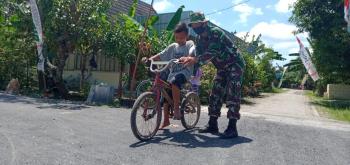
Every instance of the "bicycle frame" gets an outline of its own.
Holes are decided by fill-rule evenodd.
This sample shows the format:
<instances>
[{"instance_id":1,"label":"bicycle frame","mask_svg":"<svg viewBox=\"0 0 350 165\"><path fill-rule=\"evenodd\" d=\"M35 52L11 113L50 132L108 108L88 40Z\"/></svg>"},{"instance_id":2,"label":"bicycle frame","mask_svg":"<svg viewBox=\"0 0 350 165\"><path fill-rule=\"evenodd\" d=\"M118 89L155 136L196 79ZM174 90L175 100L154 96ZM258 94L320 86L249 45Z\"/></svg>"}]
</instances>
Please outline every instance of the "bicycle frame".
<instances>
[{"instance_id":1,"label":"bicycle frame","mask_svg":"<svg viewBox=\"0 0 350 165\"><path fill-rule=\"evenodd\" d=\"M151 90L154 94L155 92L158 108L157 106L157 111L161 109L160 104L161 95L165 96L164 97L170 105L172 108L173 106L173 101L169 95L166 91L166 89L172 90L171 89L171 84L168 83L164 81L160 78L160 73L156 73L156 76Z\"/></svg>"},{"instance_id":2,"label":"bicycle frame","mask_svg":"<svg viewBox=\"0 0 350 165\"><path fill-rule=\"evenodd\" d=\"M153 112L152 116L155 115L155 112L160 112L162 108L161 107L161 102L160 104L161 96L165 96L164 97L168 103L172 108L174 107L173 100L169 95L167 91L165 90L171 90L171 84L167 83L169 82L163 81L160 77L160 72L164 71L165 68L168 68L170 63L172 62L176 62L178 60L176 59L172 59L174 60L170 60L170 62L166 65L167 66L162 68L164 69L158 70L154 70L152 71L152 66L154 63L158 64L156 62L152 61L150 66L152 73L153 72L156 74L151 90L155 95L156 97L156 111ZM145 114L147 114L147 108L144 109L144 116L146 116ZM147 116L146 118L147 121Z\"/></svg>"}]
</instances>

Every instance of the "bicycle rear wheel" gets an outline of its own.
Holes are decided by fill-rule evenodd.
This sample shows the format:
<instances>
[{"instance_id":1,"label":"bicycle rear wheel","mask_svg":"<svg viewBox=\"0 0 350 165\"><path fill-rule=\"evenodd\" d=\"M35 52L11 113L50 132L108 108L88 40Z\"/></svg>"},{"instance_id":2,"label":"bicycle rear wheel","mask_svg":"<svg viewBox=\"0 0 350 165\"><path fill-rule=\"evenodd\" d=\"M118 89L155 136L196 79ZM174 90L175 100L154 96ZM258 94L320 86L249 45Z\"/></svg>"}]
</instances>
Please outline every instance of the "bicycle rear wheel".
<instances>
[{"instance_id":1,"label":"bicycle rear wheel","mask_svg":"<svg viewBox=\"0 0 350 165\"><path fill-rule=\"evenodd\" d=\"M155 135L159 128L161 121L162 115L162 111L158 108L160 108L159 102L156 99L156 97L154 93L150 92L145 92L138 97L133 106L131 114L131 128L133 133L136 138L142 141L145 141L150 139Z\"/></svg>"},{"instance_id":2,"label":"bicycle rear wheel","mask_svg":"<svg viewBox=\"0 0 350 165\"><path fill-rule=\"evenodd\" d=\"M199 97L194 92L190 92L186 94L184 99L182 100L181 109L182 116L181 121L182 125L187 129L191 129L195 127L199 120L201 111L201 107Z\"/></svg>"}]
</instances>

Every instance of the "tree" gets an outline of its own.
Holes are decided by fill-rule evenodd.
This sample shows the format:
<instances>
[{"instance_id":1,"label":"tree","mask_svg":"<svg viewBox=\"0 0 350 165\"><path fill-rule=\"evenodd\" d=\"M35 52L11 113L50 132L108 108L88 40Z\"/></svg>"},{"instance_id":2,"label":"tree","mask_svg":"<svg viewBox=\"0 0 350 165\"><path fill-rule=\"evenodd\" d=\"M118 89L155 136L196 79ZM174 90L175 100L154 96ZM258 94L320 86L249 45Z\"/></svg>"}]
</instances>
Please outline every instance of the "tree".
<instances>
[{"instance_id":1,"label":"tree","mask_svg":"<svg viewBox=\"0 0 350 165\"><path fill-rule=\"evenodd\" d=\"M250 86L258 81L262 82L262 87L267 90L271 90L271 84L275 78L275 72L276 70L272 64L273 60L285 60L282 55L275 51L271 48L266 47L266 46L261 40L261 34L257 37L253 36L251 41L247 41L249 36L249 32L241 39L245 42L240 42L236 43L244 58L246 62L246 69L244 73L244 80L243 85Z\"/></svg>"},{"instance_id":2,"label":"tree","mask_svg":"<svg viewBox=\"0 0 350 165\"><path fill-rule=\"evenodd\" d=\"M257 56L256 60L258 71L258 75L260 81L261 81L263 89L271 90L272 86L271 85L275 79L276 70L274 66L273 68L272 61L275 60L285 60L282 56L282 55L277 52L276 52L271 48L263 48L261 54Z\"/></svg>"},{"instance_id":3,"label":"tree","mask_svg":"<svg viewBox=\"0 0 350 165\"><path fill-rule=\"evenodd\" d=\"M36 52L34 38L34 32L31 27L32 23L29 10L26 7L26 3L19 1L5 0L0 0L1 4L0 9L0 76L0 88L4 88L8 81L13 78L19 78L20 83L28 87L32 85L34 80L33 78L35 73L36 56Z\"/></svg>"},{"instance_id":4,"label":"tree","mask_svg":"<svg viewBox=\"0 0 350 165\"><path fill-rule=\"evenodd\" d=\"M101 49L106 27L110 24L107 19L107 12L110 6L110 1L106 0L57 0L49 1L43 0L39 2L39 7L42 11L42 18L44 26L44 32L49 50L55 54L53 58L57 67L57 74L56 79L63 84L63 71L67 60L70 55L78 54L81 55L81 79L80 86L84 85L86 68L86 63L88 56L95 54Z\"/></svg>"},{"instance_id":5,"label":"tree","mask_svg":"<svg viewBox=\"0 0 350 165\"><path fill-rule=\"evenodd\" d=\"M128 64L132 63L135 58L135 56L137 48L137 41L141 33L137 32L133 32L132 29L125 28L119 21L112 26L110 28L106 34L105 39L103 51L105 55L112 57L116 57L118 60L120 64L119 80L118 84L119 92L118 90L119 96L120 98L123 91L122 90L122 76L124 73L124 68L126 64Z\"/></svg>"},{"instance_id":6,"label":"tree","mask_svg":"<svg viewBox=\"0 0 350 165\"><path fill-rule=\"evenodd\" d=\"M350 48L350 35L346 30L346 23L343 17L343 0L325 0L321 1L315 0L300 0L295 3L290 20L293 23L298 27L298 33L307 32L310 38L309 40L313 51L312 59L322 79L318 82L320 89L324 90L327 83L345 83L350 84L350 54L349 56ZM318 92L323 94L323 91Z\"/></svg>"},{"instance_id":7,"label":"tree","mask_svg":"<svg viewBox=\"0 0 350 165\"><path fill-rule=\"evenodd\" d=\"M298 53L294 53L296 54L291 54L288 56L299 56L295 59L292 59L289 63L285 64L284 67L288 67L287 73L290 72L295 72L294 77L296 82L300 83L305 74L307 74L305 67L301 60L301 58L300 58Z\"/></svg>"}]
</instances>

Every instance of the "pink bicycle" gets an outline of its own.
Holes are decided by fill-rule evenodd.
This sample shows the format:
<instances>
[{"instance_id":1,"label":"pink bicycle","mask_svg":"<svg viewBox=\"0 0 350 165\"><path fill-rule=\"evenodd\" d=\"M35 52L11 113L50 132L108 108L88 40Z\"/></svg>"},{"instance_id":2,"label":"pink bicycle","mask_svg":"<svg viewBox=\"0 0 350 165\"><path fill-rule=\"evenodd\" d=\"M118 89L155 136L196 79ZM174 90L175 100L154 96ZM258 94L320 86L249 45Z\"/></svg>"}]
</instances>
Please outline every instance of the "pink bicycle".
<instances>
[{"instance_id":1,"label":"pink bicycle","mask_svg":"<svg viewBox=\"0 0 350 165\"><path fill-rule=\"evenodd\" d=\"M151 61L150 68L151 72L157 73L151 90L152 91L145 92L140 95L135 102L132 109L131 116L131 127L132 131L136 138L142 141L148 140L152 138L157 132L159 128L162 118L162 111L161 98L164 98L170 105L170 110L173 109L173 102L167 91L167 90L171 90L171 85L160 78L160 73L168 68L173 66L173 64L178 63L178 59L174 59L169 61ZM190 91L186 89L181 89L181 105L180 109L181 113L181 122L185 129L191 129L195 127L199 120L200 115L201 111L200 100L196 93ZM153 69L152 65L153 66L157 66L157 69Z\"/></svg>"}]
</instances>

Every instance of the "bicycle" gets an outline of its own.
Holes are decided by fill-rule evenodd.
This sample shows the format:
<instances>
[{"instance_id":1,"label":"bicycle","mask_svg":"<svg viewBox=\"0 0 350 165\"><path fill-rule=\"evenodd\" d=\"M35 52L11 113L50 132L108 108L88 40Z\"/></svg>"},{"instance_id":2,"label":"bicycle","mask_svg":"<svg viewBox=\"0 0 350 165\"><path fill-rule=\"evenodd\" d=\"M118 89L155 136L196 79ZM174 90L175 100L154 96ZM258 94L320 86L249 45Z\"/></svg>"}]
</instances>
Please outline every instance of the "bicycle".
<instances>
[{"instance_id":1,"label":"bicycle","mask_svg":"<svg viewBox=\"0 0 350 165\"><path fill-rule=\"evenodd\" d=\"M153 85L155 74L149 73L148 74L150 78L151 76L151 78L144 80L139 83L138 84L136 88L136 97L140 96L143 93L147 91L151 91ZM163 71L160 75L161 79L163 75L163 79L169 74L169 70L165 71ZM149 64L151 63L147 64L149 62L145 62L146 65L151 65ZM149 67L146 67L148 71L149 69L150 71Z\"/></svg>"},{"instance_id":2,"label":"bicycle","mask_svg":"<svg viewBox=\"0 0 350 165\"><path fill-rule=\"evenodd\" d=\"M130 119L132 132L137 139L144 141L151 139L157 132L159 128L161 122L162 116L161 97L165 98L173 110L173 104L172 98L169 95L166 90L171 90L171 84L168 83L160 79L160 73L169 67L174 63L178 63L178 59L174 59L167 62L161 61L151 61L150 68L151 72L156 73L155 79L153 83L151 91L144 92L138 97L133 106ZM198 123L201 111L200 101L198 96L193 92L187 90L181 89L181 105L180 109L181 115L181 123L185 129L193 129L196 125ZM153 69L152 66L155 65L160 69ZM138 120L140 120L141 124L138 124Z\"/></svg>"},{"instance_id":3,"label":"bicycle","mask_svg":"<svg viewBox=\"0 0 350 165\"><path fill-rule=\"evenodd\" d=\"M143 93L149 91L151 91L153 85L154 79L150 78L152 79L147 79L142 81L137 85L136 90L136 97L140 96ZM189 82L187 82L185 83L183 88L187 90L192 91L196 93L198 93L198 88L193 88L191 83Z\"/></svg>"},{"instance_id":4,"label":"bicycle","mask_svg":"<svg viewBox=\"0 0 350 165\"><path fill-rule=\"evenodd\" d=\"M151 79L147 79L142 81L137 85L136 90L136 95L137 97L141 95L143 93L147 91L149 91L152 89L153 81Z\"/></svg>"}]
</instances>

